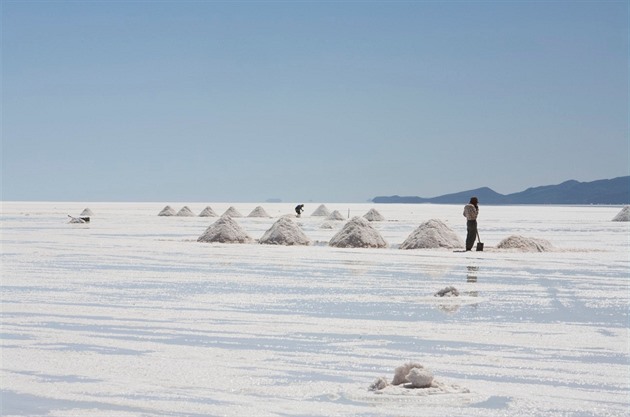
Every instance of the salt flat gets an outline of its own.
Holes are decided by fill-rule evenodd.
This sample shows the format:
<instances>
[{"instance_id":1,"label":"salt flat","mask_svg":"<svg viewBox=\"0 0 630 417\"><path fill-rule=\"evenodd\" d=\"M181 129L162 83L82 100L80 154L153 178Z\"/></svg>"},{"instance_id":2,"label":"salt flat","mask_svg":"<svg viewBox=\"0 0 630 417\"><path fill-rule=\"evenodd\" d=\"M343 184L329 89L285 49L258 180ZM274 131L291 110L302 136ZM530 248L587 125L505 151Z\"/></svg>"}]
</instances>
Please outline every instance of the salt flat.
<instances>
[{"instance_id":1,"label":"salt flat","mask_svg":"<svg viewBox=\"0 0 630 417\"><path fill-rule=\"evenodd\" d=\"M296 220L314 245L294 247L254 244L207 244L196 240L217 218L156 216L167 203L95 203L3 202L2 207L2 370L2 416L437 416L627 416L630 401L629 294L630 272L630 222L611 222L621 207L527 206L480 207L479 228L485 251L462 253L444 249L404 250L397 248L420 223L436 217L465 238L464 206L430 205L325 204L350 218L376 208L387 220L373 223L390 246L384 249L331 248L326 244L344 223L339 220L332 229L322 229L323 218L309 216L320 203L306 203L304 217ZM447 389L429 394L421 389L368 391L369 384L382 375L391 380L395 368L409 360L424 364ZM232 205L245 215L261 204L273 218L235 218L251 237L258 240L281 215L292 213L294 204L170 203L176 211L187 204L196 215L209 204L219 215ZM550 240L556 250L540 253L497 250L498 242L513 234ZM77 216L87 206L94 212L90 224L68 224L67 214ZM440 298L433 295L446 286L457 287L460 297Z\"/></svg>"}]
</instances>

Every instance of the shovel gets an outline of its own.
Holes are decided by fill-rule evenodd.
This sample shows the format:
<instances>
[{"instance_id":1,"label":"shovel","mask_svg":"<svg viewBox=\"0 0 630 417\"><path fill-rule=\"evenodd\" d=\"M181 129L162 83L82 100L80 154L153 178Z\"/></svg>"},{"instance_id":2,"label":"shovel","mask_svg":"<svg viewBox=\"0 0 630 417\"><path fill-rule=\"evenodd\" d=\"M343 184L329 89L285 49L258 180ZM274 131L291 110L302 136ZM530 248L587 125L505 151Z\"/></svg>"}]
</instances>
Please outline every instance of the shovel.
<instances>
[{"instance_id":1,"label":"shovel","mask_svg":"<svg viewBox=\"0 0 630 417\"><path fill-rule=\"evenodd\" d=\"M477 237L478 241L476 247L476 251L483 251L484 245L484 243L480 242L480 239L478 231L477 232Z\"/></svg>"}]
</instances>

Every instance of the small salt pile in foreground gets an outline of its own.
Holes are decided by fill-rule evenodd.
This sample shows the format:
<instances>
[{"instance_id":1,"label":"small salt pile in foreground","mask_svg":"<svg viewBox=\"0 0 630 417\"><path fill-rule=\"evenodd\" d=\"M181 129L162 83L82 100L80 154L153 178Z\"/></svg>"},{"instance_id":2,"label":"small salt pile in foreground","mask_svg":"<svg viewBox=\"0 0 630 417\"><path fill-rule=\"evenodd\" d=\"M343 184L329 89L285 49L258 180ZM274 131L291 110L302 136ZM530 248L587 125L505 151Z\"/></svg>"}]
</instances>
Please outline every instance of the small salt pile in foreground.
<instances>
[{"instance_id":1,"label":"small salt pile in foreground","mask_svg":"<svg viewBox=\"0 0 630 417\"><path fill-rule=\"evenodd\" d=\"M372 208L366 213L363 217L369 221L385 221L385 217L380 214L376 209Z\"/></svg>"},{"instance_id":2,"label":"small salt pile in foreground","mask_svg":"<svg viewBox=\"0 0 630 417\"><path fill-rule=\"evenodd\" d=\"M335 210L328 216L326 220L345 220L344 216L337 210Z\"/></svg>"},{"instance_id":3,"label":"small salt pile in foreground","mask_svg":"<svg viewBox=\"0 0 630 417\"><path fill-rule=\"evenodd\" d=\"M552 244L548 241L543 239L539 239L531 238L515 235L513 235L501 241L497 246L497 248L502 249L510 249L519 251L524 252L544 252L552 250L553 248Z\"/></svg>"},{"instance_id":4,"label":"small salt pile in foreground","mask_svg":"<svg viewBox=\"0 0 630 417\"><path fill-rule=\"evenodd\" d=\"M207 206L199 215L199 217L217 217L217 215L215 211L209 206Z\"/></svg>"},{"instance_id":5,"label":"small salt pile in foreground","mask_svg":"<svg viewBox=\"0 0 630 417\"><path fill-rule=\"evenodd\" d=\"M258 206L247 216L250 217L267 218L271 217L265 210L263 207L259 206Z\"/></svg>"},{"instance_id":6,"label":"small salt pile in foreground","mask_svg":"<svg viewBox=\"0 0 630 417\"><path fill-rule=\"evenodd\" d=\"M630 221L630 205L626 206L624 206L620 212L611 220L613 221L626 222Z\"/></svg>"},{"instance_id":7,"label":"small salt pile in foreground","mask_svg":"<svg viewBox=\"0 0 630 417\"><path fill-rule=\"evenodd\" d=\"M306 236L292 218L288 217L282 217L272 225L270 229L266 231L259 241L262 244L287 245L287 246L294 245L308 245L311 243L310 239Z\"/></svg>"},{"instance_id":8,"label":"small salt pile in foreground","mask_svg":"<svg viewBox=\"0 0 630 417\"><path fill-rule=\"evenodd\" d=\"M471 392L468 389L457 385L449 385L434 379L433 372L419 363L412 362L408 362L396 368L394 372L394 377L390 384L386 377L379 377L369 386L368 390L376 394L382 395L401 396L423 396L441 394L465 394Z\"/></svg>"},{"instance_id":9,"label":"small salt pile in foreground","mask_svg":"<svg viewBox=\"0 0 630 417\"><path fill-rule=\"evenodd\" d=\"M89 208L85 208L81 213L80 216L93 216L93 212Z\"/></svg>"},{"instance_id":10,"label":"small salt pile in foreground","mask_svg":"<svg viewBox=\"0 0 630 417\"><path fill-rule=\"evenodd\" d=\"M311 216L318 217L326 217L330 215L330 212L324 204L321 204L311 215Z\"/></svg>"},{"instance_id":11,"label":"small salt pile in foreground","mask_svg":"<svg viewBox=\"0 0 630 417\"><path fill-rule=\"evenodd\" d=\"M167 205L162 209L158 215L159 216L175 216L176 214L176 212L171 206Z\"/></svg>"},{"instance_id":12,"label":"small salt pile in foreground","mask_svg":"<svg viewBox=\"0 0 630 417\"><path fill-rule=\"evenodd\" d=\"M224 212L222 216L228 216L233 218L242 217L244 216L235 208L236 207L231 206Z\"/></svg>"},{"instance_id":13,"label":"small salt pile in foreground","mask_svg":"<svg viewBox=\"0 0 630 417\"><path fill-rule=\"evenodd\" d=\"M359 248L384 248L388 246L387 242L383 238L378 231L371 226L368 221L361 217L354 217L346 223L343 227L329 242L329 246L344 248L350 247Z\"/></svg>"},{"instance_id":14,"label":"small salt pile in foreground","mask_svg":"<svg viewBox=\"0 0 630 417\"><path fill-rule=\"evenodd\" d=\"M185 206L181 208L179 212L177 212L176 216L185 217L194 217L195 215L188 206Z\"/></svg>"},{"instance_id":15,"label":"small salt pile in foreground","mask_svg":"<svg viewBox=\"0 0 630 417\"><path fill-rule=\"evenodd\" d=\"M196 241L203 242L234 243L251 243L253 240L230 216L222 216L217 221L207 228L205 232Z\"/></svg>"},{"instance_id":16,"label":"small salt pile in foreground","mask_svg":"<svg viewBox=\"0 0 630 417\"><path fill-rule=\"evenodd\" d=\"M400 247L401 249L442 248L447 248L452 249L464 247L464 243L460 237L442 221L435 219L431 219L421 225L407 237Z\"/></svg>"}]
</instances>

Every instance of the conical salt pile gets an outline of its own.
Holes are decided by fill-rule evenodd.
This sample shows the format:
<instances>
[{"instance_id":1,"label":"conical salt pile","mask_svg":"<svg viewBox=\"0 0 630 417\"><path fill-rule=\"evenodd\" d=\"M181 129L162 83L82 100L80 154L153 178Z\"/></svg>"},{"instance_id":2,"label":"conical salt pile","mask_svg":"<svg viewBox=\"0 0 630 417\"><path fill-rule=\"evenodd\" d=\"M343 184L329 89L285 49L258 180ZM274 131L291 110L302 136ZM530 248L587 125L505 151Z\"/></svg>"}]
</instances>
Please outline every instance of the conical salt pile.
<instances>
[{"instance_id":1,"label":"conical salt pile","mask_svg":"<svg viewBox=\"0 0 630 417\"><path fill-rule=\"evenodd\" d=\"M242 217L244 216L235 208L236 207L231 206L223 213L222 217L224 216L228 216L233 218Z\"/></svg>"},{"instance_id":2,"label":"conical salt pile","mask_svg":"<svg viewBox=\"0 0 630 417\"><path fill-rule=\"evenodd\" d=\"M440 248L447 248L451 249L464 247L464 243L460 237L442 221L435 219L431 219L421 225L407 237L400 247L402 249L417 249Z\"/></svg>"},{"instance_id":3,"label":"conical salt pile","mask_svg":"<svg viewBox=\"0 0 630 417\"><path fill-rule=\"evenodd\" d=\"M214 211L210 206L207 206L199 215L199 217L217 217L217 215Z\"/></svg>"},{"instance_id":4,"label":"conical salt pile","mask_svg":"<svg viewBox=\"0 0 630 417\"><path fill-rule=\"evenodd\" d=\"M217 221L207 228L205 232L197 239L200 242L236 243L248 243L253 241L251 237L229 216L223 216L217 220Z\"/></svg>"},{"instance_id":5,"label":"conical salt pile","mask_svg":"<svg viewBox=\"0 0 630 417\"><path fill-rule=\"evenodd\" d=\"M611 220L613 221L626 222L630 221L630 205L623 207L621 211Z\"/></svg>"},{"instance_id":6,"label":"conical salt pile","mask_svg":"<svg viewBox=\"0 0 630 417\"><path fill-rule=\"evenodd\" d=\"M195 216L194 214L188 206L184 206L179 212L177 212L176 216L185 217L191 217Z\"/></svg>"},{"instance_id":7,"label":"conical salt pile","mask_svg":"<svg viewBox=\"0 0 630 417\"><path fill-rule=\"evenodd\" d=\"M323 203L311 214L311 216L320 217L326 217L330 215L330 212Z\"/></svg>"},{"instance_id":8,"label":"conical salt pile","mask_svg":"<svg viewBox=\"0 0 630 417\"><path fill-rule=\"evenodd\" d=\"M176 215L176 211L170 206L166 205L158 215L159 216L174 216Z\"/></svg>"},{"instance_id":9,"label":"conical salt pile","mask_svg":"<svg viewBox=\"0 0 630 417\"><path fill-rule=\"evenodd\" d=\"M93 212L88 208L86 208L81 212L80 216L93 216Z\"/></svg>"},{"instance_id":10,"label":"conical salt pile","mask_svg":"<svg viewBox=\"0 0 630 417\"><path fill-rule=\"evenodd\" d=\"M549 251L553 249L553 247L549 241L542 239L529 238L517 235L513 235L501 241L497 246L497 248L502 249L510 249L519 251L524 252L544 252Z\"/></svg>"},{"instance_id":11,"label":"conical salt pile","mask_svg":"<svg viewBox=\"0 0 630 417\"><path fill-rule=\"evenodd\" d=\"M376 209L372 208L366 213L363 217L369 221L384 221L385 217L380 214Z\"/></svg>"},{"instance_id":12,"label":"conical salt pile","mask_svg":"<svg viewBox=\"0 0 630 417\"><path fill-rule=\"evenodd\" d=\"M258 243L264 244L287 245L308 245L311 243L309 238L305 235L297 224L289 217L282 217L272 225L270 229L266 231Z\"/></svg>"},{"instance_id":13,"label":"conical salt pile","mask_svg":"<svg viewBox=\"0 0 630 417\"><path fill-rule=\"evenodd\" d=\"M337 210L335 210L328 216L326 220L345 220L344 216Z\"/></svg>"},{"instance_id":14,"label":"conical salt pile","mask_svg":"<svg viewBox=\"0 0 630 417\"><path fill-rule=\"evenodd\" d=\"M250 217L264 217L268 218L271 217L264 209L263 207L259 206L258 206L247 216Z\"/></svg>"},{"instance_id":15,"label":"conical salt pile","mask_svg":"<svg viewBox=\"0 0 630 417\"><path fill-rule=\"evenodd\" d=\"M358 248L384 248L388 246L387 242L383 238L377 230L372 227L366 219L357 216L348 221L338 233L330 240L329 245L335 247L339 247L344 248L349 247Z\"/></svg>"}]
</instances>

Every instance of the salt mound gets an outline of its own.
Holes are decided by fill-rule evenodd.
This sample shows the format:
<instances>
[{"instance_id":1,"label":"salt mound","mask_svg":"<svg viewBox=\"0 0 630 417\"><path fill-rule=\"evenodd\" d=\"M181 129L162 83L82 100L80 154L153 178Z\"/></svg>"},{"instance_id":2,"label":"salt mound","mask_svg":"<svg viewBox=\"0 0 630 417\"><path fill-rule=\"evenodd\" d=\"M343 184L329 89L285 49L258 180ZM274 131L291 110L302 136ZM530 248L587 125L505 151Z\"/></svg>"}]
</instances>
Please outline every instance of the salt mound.
<instances>
[{"instance_id":1,"label":"salt mound","mask_svg":"<svg viewBox=\"0 0 630 417\"><path fill-rule=\"evenodd\" d=\"M333 229L335 228L335 224L333 222L327 221L320 225L320 229Z\"/></svg>"},{"instance_id":2,"label":"salt mound","mask_svg":"<svg viewBox=\"0 0 630 417\"><path fill-rule=\"evenodd\" d=\"M549 251L553 249L553 247L549 241L542 239L529 238L521 236L513 235L501 241L497 246L497 248L502 249L513 249L524 252L544 252Z\"/></svg>"},{"instance_id":3,"label":"salt mound","mask_svg":"<svg viewBox=\"0 0 630 417\"><path fill-rule=\"evenodd\" d=\"M217 215L214 211L210 206L208 206L198 215L201 217L217 217Z\"/></svg>"},{"instance_id":4,"label":"salt mound","mask_svg":"<svg viewBox=\"0 0 630 417\"><path fill-rule=\"evenodd\" d=\"M305 235L297 224L289 217L282 217L272 225L270 229L266 231L258 243L264 244L287 245L308 245L311 243L309 238Z\"/></svg>"},{"instance_id":5,"label":"salt mound","mask_svg":"<svg viewBox=\"0 0 630 417\"><path fill-rule=\"evenodd\" d=\"M194 217L195 215L188 206L184 206L179 212L177 212L176 216L185 217Z\"/></svg>"},{"instance_id":6,"label":"salt mound","mask_svg":"<svg viewBox=\"0 0 630 417\"><path fill-rule=\"evenodd\" d=\"M88 207L81 212L80 216L93 216L93 213Z\"/></svg>"},{"instance_id":7,"label":"salt mound","mask_svg":"<svg viewBox=\"0 0 630 417\"><path fill-rule=\"evenodd\" d=\"M235 218L236 217L243 217L243 216L235 207L231 206L224 212L222 216L227 216Z\"/></svg>"},{"instance_id":8,"label":"salt mound","mask_svg":"<svg viewBox=\"0 0 630 417\"><path fill-rule=\"evenodd\" d=\"M630 205L628 205L623 207L621 211L612 219L612 221L616 221L625 222L630 221Z\"/></svg>"},{"instance_id":9,"label":"salt mound","mask_svg":"<svg viewBox=\"0 0 630 417\"><path fill-rule=\"evenodd\" d=\"M376 209L372 208L366 213L363 217L369 221L384 221L385 217L380 214Z\"/></svg>"},{"instance_id":10,"label":"salt mound","mask_svg":"<svg viewBox=\"0 0 630 417\"><path fill-rule=\"evenodd\" d=\"M412 368L406 378L411 384L411 388L427 388L431 387L434 378L433 374L429 369L423 368L424 369L416 368Z\"/></svg>"},{"instance_id":11,"label":"salt mound","mask_svg":"<svg viewBox=\"0 0 630 417\"><path fill-rule=\"evenodd\" d=\"M330 215L330 212L323 203L311 214L311 216L322 217L326 217Z\"/></svg>"},{"instance_id":12,"label":"salt mound","mask_svg":"<svg viewBox=\"0 0 630 417\"><path fill-rule=\"evenodd\" d=\"M415 231L410 234L400 247L402 249L438 248L447 248L451 249L464 247L464 243L459 236L442 221L435 219L431 219L418 227Z\"/></svg>"},{"instance_id":13,"label":"salt mound","mask_svg":"<svg viewBox=\"0 0 630 417\"><path fill-rule=\"evenodd\" d=\"M176 211L170 206L166 205L158 215L159 216L174 216L176 215Z\"/></svg>"},{"instance_id":14,"label":"salt mound","mask_svg":"<svg viewBox=\"0 0 630 417\"><path fill-rule=\"evenodd\" d=\"M205 232L196 241L203 242L235 243L247 243L252 242L252 238L248 236L246 232L231 217L223 215L217 221L207 228Z\"/></svg>"},{"instance_id":15,"label":"salt mound","mask_svg":"<svg viewBox=\"0 0 630 417\"><path fill-rule=\"evenodd\" d=\"M250 217L267 217L267 218L271 217L264 209L263 207L259 206L258 206L247 216Z\"/></svg>"},{"instance_id":16,"label":"salt mound","mask_svg":"<svg viewBox=\"0 0 630 417\"><path fill-rule=\"evenodd\" d=\"M410 382L407 378L407 376L411 370L415 368L420 369L424 369L423 365L413 362L408 362L396 368L394 372L394 377L391 384L394 385L399 385L403 383Z\"/></svg>"},{"instance_id":17,"label":"salt mound","mask_svg":"<svg viewBox=\"0 0 630 417\"><path fill-rule=\"evenodd\" d=\"M344 216L337 210L335 210L328 216L326 220L345 220Z\"/></svg>"},{"instance_id":18,"label":"salt mound","mask_svg":"<svg viewBox=\"0 0 630 417\"><path fill-rule=\"evenodd\" d=\"M376 229L371 226L368 221L360 217L354 217L346 223L340 231L332 237L329 243L330 246L343 248L348 247L360 247L364 248L368 247L379 248L384 248L388 246L387 243Z\"/></svg>"}]
</instances>

